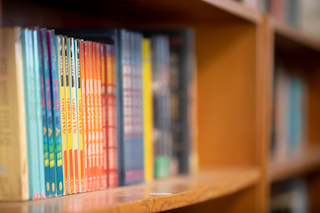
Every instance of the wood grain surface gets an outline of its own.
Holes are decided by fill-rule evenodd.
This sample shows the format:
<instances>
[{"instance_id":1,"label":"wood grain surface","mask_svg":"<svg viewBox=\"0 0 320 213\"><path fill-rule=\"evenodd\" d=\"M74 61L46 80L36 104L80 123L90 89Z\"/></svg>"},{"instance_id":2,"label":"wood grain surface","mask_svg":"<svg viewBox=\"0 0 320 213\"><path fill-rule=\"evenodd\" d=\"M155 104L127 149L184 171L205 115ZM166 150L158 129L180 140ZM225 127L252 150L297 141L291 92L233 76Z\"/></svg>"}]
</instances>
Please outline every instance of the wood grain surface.
<instances>
[{"instance_id":1,"label":"wood grain surface","mask_svg":"<svg viewBox=\"0 0 320 213\"><path fill-rule=\"evenodd\" d=\"M22 202L18 203L0 203L0 212L41 212L39 211L56 213L61 212L113 212L158 212L177 208L232 194L247 187L252 186L258 181L260 173L257 168L251 168L231 167L228 169L212 169L188 176L179 176L147 183L98 191L45 199L43 200Z\"/></svg>"}]
</instances>

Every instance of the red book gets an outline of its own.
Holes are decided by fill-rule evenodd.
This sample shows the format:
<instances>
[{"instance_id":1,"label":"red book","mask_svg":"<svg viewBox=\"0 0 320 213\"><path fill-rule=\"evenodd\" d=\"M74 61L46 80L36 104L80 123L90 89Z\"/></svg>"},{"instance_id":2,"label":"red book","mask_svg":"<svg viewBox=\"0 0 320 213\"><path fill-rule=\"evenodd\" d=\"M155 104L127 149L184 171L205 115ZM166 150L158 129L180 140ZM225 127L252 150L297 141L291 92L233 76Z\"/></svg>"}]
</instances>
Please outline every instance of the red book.
<instances>
[{"instance_id":1,"label":"red book","mask_svg":"<svg viewBox=\"0 0 320 213\"><path fill-rule=\"evenodd\" d=\"M102 69L101 76L101 90L102 110L102 127L103 143L102 141L103 147L103 158L102 179L103 179L102 183L102 187L104 188L108 187L107 178L107 172L108 174L107 165L107 139L108 135L107 128L107 90L106 92L107 86L107 70L106 72L107 64L106 45L102 45L101 52L101 65Z\"/></svg>"},{"instance_id":2,"label":"red book","mask_svg":"<svg viewBox=\"0 0 320 213\"><path fill-rule=\"evenodd\" d=\"M91 115L92 121L92 153L93 165L92 169L93 179L93 190L97 190L97 163L98 165L97 156L97 141L99 136L97 133L97 116L98 118L97 111L97 87L96 68L96 56L97 58L96 51L96 44L94 41L92 44L92 77L93 81L92 100L91 110L92 116Z\"/></svg>"},{"instance_id":3,"label":"red book","mask_svg":"<svg viewBox=\"0 0 320 213\"><path fill-rule=\"evenodd\" d=\"M107 175L108 187L114 187L118 185L118 156L117 143L116 108L116 79L115 66L114 45L106 45L106 62L107 74L106 78L107 82L107 136L108 134L107 141L107 168L108 172Z\"/></svg>"}]
</instances>

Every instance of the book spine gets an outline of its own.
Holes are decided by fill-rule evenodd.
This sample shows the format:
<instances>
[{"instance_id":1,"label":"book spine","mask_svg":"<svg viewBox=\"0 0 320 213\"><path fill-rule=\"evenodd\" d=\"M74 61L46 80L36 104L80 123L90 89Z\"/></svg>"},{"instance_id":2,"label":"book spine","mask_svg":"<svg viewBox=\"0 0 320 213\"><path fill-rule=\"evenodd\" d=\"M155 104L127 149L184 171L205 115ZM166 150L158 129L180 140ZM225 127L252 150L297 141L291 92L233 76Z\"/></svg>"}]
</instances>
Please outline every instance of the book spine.
<instances>
[{"instance_id":1,"label":"book spine","mask_svg":"<svg viewBox=\"0 0 320 213\"><path fill-rule=\"evenodd\" d=\"M50 70L50 65L49 48L47 40L47 31L46 29L42 29L43 52L44 70L45 87L46 93L45 91L46 104L47 124L48 130L47 128L48 134L48 163L49 173L48 182L46 183L47 197L50 197L54 195L55 189L55 184L54 186L55 178L54 157L54 137L52 133L53 133L53 121L52 102L51 91Z\"/></svg>"},{"instance_id":2,"label":"book spine","mask_svg":"<svg viewBox=\"0 0 320 213\"><path fill-rule=\"evenodd\" d=\"M29 190L27 150L27 131L25 102L24 83L24 77L22 51L21 39L21 29L17 27L14 28L3 28L0 32L0 43L1 47L0 56L1 60L0 67L0 126L1 132L0 137L0 141L6 141L6 143L0 143L0 164L6 173L2 173L1 180L0 201L10 201L29 200Z\"/></svg>"},{"instance_id":3,"label":"book spine","mask_svg":"<svg viewBox=\"0 0 320 213\"><path fill-rule=\"evenodd\" d=\"M33 53L35 73L34 77L35 87L36 103L35 108L36 106L37 122L37 129L38 141L37 142L38 150L39 175L40 197L40 198L44 198L46 197L45 193L45 186L44 159L44 151L43 147L44 143L43 131L42 129L43 125L42 114L42 106L41 89L40 76L40 72L42 72L42 62L40 59L40 54L39 29L37 28L32 31L33 35L33 42L34 48L33 46L34 53Z\"/></svg>"},{"instance_id":4,"label":"book spine","mask_svg":"<svg viewBox=\"0 0 320 213\"><path fill-rule=\"evenodd\" d=\"M44 185L45 191L45 196L46 198L49 194L48 188L49 190L49 184L50 180L49 179L50 175L49 164L49 152L48 139L49 141L48 134L48 127L47 116L46 97L45 76L44 77L45 64L43 50L44 52L43 45L42 31L41 30L38 32L39 38L39 50L40 70L41 97L42 107L42 121L43 127L42 125L43 141L43 150L44 160L43 158L44 164L44 175L45 181Z\"/></svg>"},{"instance_id":5,"label":"book spine","mask_svg":"<svg viewBox=\"0 0 320 213\"><path fill-rule=\"evenodd\" d=\"M79 154L78 158L79 166L79 192L83 191L84 183L84 176L83 172L84 168L83 161L84 163L84 134L83 113L82 95L81 74L81 68L83 69L82 65L81 67L82 62L80 56L80 40L76 40L76 61L76 68L77 80L76 84L77 88L77 99L78 123L79 135L78 133L79 141Z\"/></svg>"},{"instance_id":6,"label":"book spine","mask_svg":"<svg viewBox=\"0 0 320 213\"><path fill-rule=\"evenodd\" d=\"M96 121L97 117L96 112L96 99L97 101L96 92L97 83L96 74L96 45L94 41L92 44L92 75L92 86L91 95L92 93L91 100L91 112L92 132L92 148L91 146L92 152L92 163L93 161L92 168L92 175L93 179L92 183L93 183L92 189L96 191L97 181L97 151L96 146L97 148L97 143L98 135L96 134L97 130Z\"/></svg>"},{"instance_id":7,"label":"book spine","mask_svg":"<svg viewBox=\"0 0 320 213\"><path fill-rule=\"evenodd\" d=\"M118 157L117 134L117 121L116 90L116 77L115 64L114 45L106 45L107 63L107 109L107 136L108 134L107 143L108 141L107 148L107 155L108 159L107 162L108 178L107 176L108 183L108 187L114 187L118 185Z\"/></svg>"},{"instance_id":8,"label":"book spine","mask_svg":"<svg viewBox=\"0 0 320 213\"><path fill-rule=\"evenodd\" d=\"M60 47L59 51L60 55L59 57L60 71L59 86L60 84L60 96L61 106L60 111L61 109L61 121L62 127L61 125L62 142L63 164L63 181L64 193L65 195L69 193L68 176L68 149L67 145L68 141L67 132L67 118L66 91L66 64L67 62L65 61L67 56L65 51L67 46L66 42L66 38L62 36L59 36L59 41Z\"/></svg>"},{"instance_id":9,"label":"book spine","mask_svg":"<svg viewBox=\"0 0 320 213\"><path fill-rule=\"evenodd\" d=\"M104 160L103 151L103 141L102 122L102 101L101 86L102 70L102 66L104 67L102 59L103 53L103 45L99 43L97 47L98 59L98 68L97 73L98 79L97 83L98 103L98 121L99 129L98 127L99 133L99 178L100 176L99 185L99 189L105 188L106 187L104 183L105 183L105 177L103 171L103 158Z\"/></svg>"},{"instance_id":10,"label":"book spine","mask_svg":"<svg viewBox=\"0 0 320 213\"><path fill-rule=\"evenodd\" d=\"M85 157L86 175L87 191L91 191L90 171L91 159L89 158L91 154L91 134L90 129L91 131L90 114L90 109L91 111L90 104L90 73L89 75L90 67L90 55L89 46L90 46L88 41L85 41L85 59L84 84L85 84L83 88L85 92L86 97L84 102L86 106L85 112L86 120L85 125L86 123L86 150Z\"/></svg>"},{"instance_id":11,"label":"book spine","mask_svg":"<svg viewBox=\"0 0 320 213\"><path fill-rule=\"evenodd\" d=\"M71 106L71 85L70 87L71 81L71 69L70 48L71 38L66 38L65 43L65 60L66 80L66 87L65 91L66 99L66 104L67 110L66 108L67 120L67 147L68 151L67 155L68 161L68 176L69 194L73 194L74 192L74 172L73 159L72 138L72 127Z\"/></svg>"},{"instance_id":12,"label":"book spine","mask_svg":"<svg viewBox=\"0 0 320 213\"><path fill-rule=\"evenodd\" d=\"M153 145L152 134L153 130L152 115L153 114L152 107L152 88L151 84L152 80L151 65L151 52L150 54L151 49L150 40L145 38L142 45L143 57L143 104L144 118L143 122L144 128L144 161L145 177L145 181L149 181L153 180Z\"/></svg>"},{"instance_id":13,"label":"book spine","mask_svg":"<svg viewBox=\"0 0 320 213\"><path fill-rule=\"evenodd\" d=\"M86 71L87 47L86 43L82 39L80 42L80 67L81 85L82 105L82 109L83 129L83 159L82 166L83 164L82 172L81 176L83 179L82 191L87 191L87 181L88 183L87 170L88 166L87 161L87 142L88 144L87 135L87 117L86 119L87 111L87 106L86 102L87 98L86 91Z\"/></svg>"},{"instance_id":14,"label":"book spine","mask_svg":"<svg viewBox=\"0 0 320 213\"><path fill-rule=\"evenodd\" d=\"M68 193L68 189L67 160L67 137L66 116L66 112L65 91L65 74L64 57L65 59L64 52L64 38L61 36L56 36L57 42L58 58L57 56L58 61L59 75L58 74L59 90L60 103L61 127L61 145L62 149L59 153L59 149L57 152L58 152L57 157L57 168L59 165L59 161L61 157L62 165L62 174L63 180L61 185L61 187L59 183L59 190L63 190L62 194L66 194Z\"/></svg>"},{"instance_id":15,"label":"book spine","mask_svg":"<svg viewBox=\"0 0 320 213\"><path fill-rule=\"evenodd\" d=\"M92 63L92 42L88 42L88 64L86 72L87 80L86 90L87 92L87 113L88 135L88 165L89 189L91 192L93 189L93 138L93 127L92 123L93 117L93 103L92 105L93 99L93 92Z\"/></svg>"},{"instance_id":16,"label":"book spine","mask_svg":"<svg viewBox=\"0 0 320 213\"><path fill-rule=\"evenodd\" d=\"M73 38L70 38L70 44L69 48L70 58L70 73L69 77L70 81L71 107L72 136L72 140L73 162L74 184L74 193L78 193L79 191L79 172L78 151L78 123L77 118L78 120L77 111L77 102L76 75L76 71L75 52L76 46L75 42Z\"/></svg>"},{"instance_id":17,"label":"book spine","mask_svg":"<svg viewBox=\"0 0 320 213\"><path fill-rule=\"evenodd\" d=\"M107 178L108 174L107 165L108 164L107 160L108 156L107 155L108 137L107 132L108 134L108 128L107 130L108 123L108 119L107 114L108 116L107 107L107 90L106 92L107 86L107 76L108 78L107 69L107 62L106 45L101 45L101 88L102 112L102 135L103 143L102 141L103 147L103 160L102 165L103 163L102 176L102 188L106 188L108 186L107 183Z\"/></svg>"}]
</instances>

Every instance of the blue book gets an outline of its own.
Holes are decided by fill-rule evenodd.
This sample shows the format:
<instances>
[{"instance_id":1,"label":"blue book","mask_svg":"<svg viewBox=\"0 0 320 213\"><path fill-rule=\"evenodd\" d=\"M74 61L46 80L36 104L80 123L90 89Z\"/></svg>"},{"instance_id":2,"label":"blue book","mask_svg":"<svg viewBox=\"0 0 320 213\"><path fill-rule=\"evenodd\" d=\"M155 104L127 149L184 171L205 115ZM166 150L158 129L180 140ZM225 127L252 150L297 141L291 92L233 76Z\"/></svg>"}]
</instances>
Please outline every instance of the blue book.
<instances>
[{"instance_id":1,"label":"blue book","mask_svg":"<svg viewBox=\"0 0 320 213\"><path fill-rule=\"evenodd\" d=\"M47 120L46 93L45 83L44 70L45 69L44 62L44 56L43 52L44 48L43 47L42 30L38 30L39 46L39 50L40 70L40 79L41 89L42 109L42 123L43 143L44 163L44 178L45 190L46 196L49 196L50 182L49 177L50 179L49 164L49 157L48 136L48 124Z\"/></svg>"},{"instance_id":2,"label":"blue book","mask_svg":"<svg viewBox=\"0 0 320 213\"><path fill-rule=\"evenodd\" d=\"M25 100L26 114L27 136L28 162L29 184L29 189L30 199L40 199L40 186L38 181L39 179L38 152L37 154L37 140L38 136L37 133L36 110L35 106L36 102L36 97L34 86L34 74L33 57L32 32L27 29L23 29L21 33L23 60L24 85L25 89Z\"/></svg>"},{"instance_id":3,"label":"blue book","mask_svg":"<svg viewBox=\"0 0 320 213\"><path fill-rule=\"evenodd\" d=\"M53 167L55 170L55 195L63 195L63 178L62 155L61 132L60 103L59 80L58 60L57 59L58 55L57 44L57 40L55 39L54 30L48 30L47 32L48 52L50 53L49 62L49 67L51 83L51 90L52 94L51 95L53 107L52 106L53 118L53 137L54 141L53 145L54 163ZM51 169L51 164L50 167Z\"/></svg>"},{"instance_id":4,"label":"blue book","mask_svg":"<svg viewBox=\"0 0 320 213\"><path fill-rule=\"evenodd\" d=\"M49 54L50 52L48 48L47 35L47 30L45 29L41 29L42 40L43 54L44 75L45 87L46 109L47 120L48 142L48 156L49 160L48 165L45 164L45 170L47 166L48 168L49 172L47 173L46 171L46 175L48 174L48 177L46 176L46 191L47 197L50 197L55 195L55 164L54 147L53 120L52 103L52 99L50 75L50 69L49 58L50 60Z\"/></svg>"},{"instance_id":5,"label":"blue book","mask_svg":"<svg viewBox=\"0 0 320 213\"><path fill-rule=\"evenodd\" d=\"M38 165L39 170L39 174L40 194L41 198L46 198L45 185L44 161L44 140L47 140L47 137L44 137L43 132L44 134L43 127L43 110L45 114L45 110L42 109L42 99L41 94L42 92L40 78L42 71L42 57L40 57L41 53L40 49L39 28L34 28L36 29L32 29L33 39L33 47L34 68L35 72L34 79L34 84L36 99L36 104L34 105L36 110L37 132L38 138L37 136L38 159L39 167Z\"/></svg>"}]
</instances>

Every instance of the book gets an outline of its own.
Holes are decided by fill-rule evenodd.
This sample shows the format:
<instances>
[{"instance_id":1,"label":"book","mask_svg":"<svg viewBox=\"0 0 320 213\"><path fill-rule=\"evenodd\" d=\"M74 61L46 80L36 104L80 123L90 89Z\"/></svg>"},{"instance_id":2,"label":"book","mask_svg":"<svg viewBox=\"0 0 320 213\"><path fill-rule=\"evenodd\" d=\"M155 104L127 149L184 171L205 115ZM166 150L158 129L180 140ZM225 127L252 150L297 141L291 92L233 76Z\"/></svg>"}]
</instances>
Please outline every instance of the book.
<instances>
[{"instance_id":1,"label":"book","mask_svg":"<svg viewBox=\"0 0 320 213\"><path fill-rule=\"evenodd\" d=\"M76 68L76 77L77 97L77 101L78 121L78 129L79 149L78 161L79 163L79 192L83 191L82 189L84 186L84 176L83 172L84 166L83 164L84 160L84 141L83 114L83 110L82 95L81 74L80 50L80 40L76 39L75 42L75 48Z\"/></svg>"},{"instance_id":2,"label":"book","mask_svg":"<svg viewBox=\"0 0 320 213\"><path fill-rule=\"evenodd\" d=\"M82 105L82 109L83 129L83 168L81 168L83 173L82 172L81 176L84 180L82 187L82 191L87 191L88 187L88 175L87 168L88 170L87 156L88 150L87 152L88 147L87 126L87 100L86 87L87 81L86 76L86 72L88 61L87 63L88 53L88 47L86 42L82 40L80 40L80 69L81 85Z\"/></svg>"},{"instance_id":3,"label":"book","mask_svg":"<svg viewBox=\"0 0 320 213\"><path fill-rule=\"evenodd\" d=\"M39 155L38 149L37 118L37 114L35 106L36 104L36 93L34 85L35 83L35 73L33 57L33 38L32 31L26 28L22 32L21 36L22 40L23 66L24 79L25 105L27 114L27 130L28 158L29 180L29 187L30 199L40 199L40 185L38 181L40 179L39 168L38 153Z\"/></svg>"},{"instance_id":4,"label":"book","mask_svg":"<svg viewBox=\"0 0 320 213\"><path fill-rule=\"evenodd\" d=\"M106 90L107 96L107 151L107 182L108 187L114 187L118 185L118 165L117 132L117 117L117 113L116 90L116 79L115 58L115 54L114 45L108 44L106 46L106 64L107 62L106 69L107 74L106 76L107 86Z\"/></svg>"},{"instance_id":5,"label":"book","mask_svg":"<svg viewBox=\"0 0 320 213\"><path fill-rule=\"evenodd\" d=\"M2 27L0 30L0 49L1 47L0 56L1 61L0 66L0 119L0 147L0 155L1 175L0 180L1 184L0 197L0 201L10 201L29 200L29 182L27 154L27 132L26 113L25 102L24 83L23 62L21 36L21 28L17 27Z\"/></svg>"},{"instance_id":6,"label":"book","mask_svg":"<svg viewBox=\"0 0 320 213\"><path fill-rule=\"evenodd\" d=\"M58 58L57 56L58 62L59 76L58 80L59 80L60 105L61 125L61 136L62 156L63 178L63 195L68 194L68 168L67 147L67 127L66 110L65 87L66 82L65 65L65 54L64 47L65 39L64 37L59 35L60 36L56 36L58 53Z\"/></svg>"},{"instance_id":7,"label":"book","mask_svg":"<svg viewBox=\"0 0 320 213\"><path fill-rule=\"evenodd\" d=\"M73 194L75 186L74 181L74 157L72 145L73 145L72 135L73 137L72 128L72 118L71 111L72 113L71 102L71 76L71 69L70 50L70 46L71 38L66 38L65 36L65 42L64 46L65 50L65 60L66 80L66 84L65 91L66 101L67 129L67 142L68 156L67 154L68 162L68 182L69 194Z\"/></svg>"},{"instance_id":8,"label":"book","mask_svg":"<svg viewBox=\"0 0 320 213\"><path fill-rule=\"evenodd\" d=\"M36 113L37 119L36 117L37 127L37 139L38 154L39 172L40 198L46 198L45 180L44 151L44 144L47 144L47 136L43 134L43 111L45 114L45 108L46 107L42 108L42 100L41 93L44 92L41 88L41 81L40 77L42 72L42 63L41 48L39 34L39 28L35 27L30 29L32 33L33 43L33 56L35 73L34 78L34 83L36 99L36 103L35 105L36 109Z\"/></svg>"},{"instance_id":9,"label":"book","mask_svg":"<svg viewBox=\"0 0 320 213\"><path fill-rule=\"evenodd\" d=\"M46 107L47 124L48 144L48 163L45 162L45 170L47 169L46 175L45 180L46 178L46 193L47 197L49 197L54 196L55 188L55 179L54 156L54 148L53 143L54 145L53 126L53 119L51 89L50 73L49 54L47 38L47 31L45 28L41 29L41 33L40 38L42 42L43 65L44 79ZM48 173L48 178L47 176Z\"/></svg>"},{"instance_id":10,"label":"book","mask_svg":"<svg viewBox=\"0 0 320 213\"><path fill-rule=\"evenodd\" d=\"M73 163L74 187L74 193L78 193L79 191L79 167L78 154L79 154L78 150L79 146L78 141L78 122L77 101L77 90L76 83L77 85L76 70L76 57L75 59L76 44L74 38L69 38L69 58L70 64L69 63L70 70L69 74L70 86L71 114L71 118L72 146L72 150L73 154L72 159Z\"/></svg>"},{"instance_id":11,"label":"book","mask_svg":"<svg viewBox=\"0 0 320 213\"><path fill-rule=\"evenodd\" d=\"M52 96L52 100L53 108L52 106L53 116L53 125L54 143L53 147L54 159L55 179L55 189L56 190L52 189L56 195L63 195L63 166L61 136L61 128L60 101L59 80L60 74L59 76L58 52L57 45L57 41L54 34L54 30L47 30L48 50L51 57L49 57L49 64L51 65L50 74L51 83L52 89L51 88Z\"/></svg>"}]
</instances>

